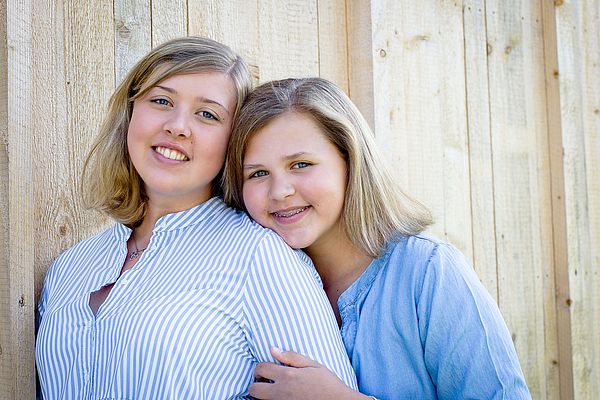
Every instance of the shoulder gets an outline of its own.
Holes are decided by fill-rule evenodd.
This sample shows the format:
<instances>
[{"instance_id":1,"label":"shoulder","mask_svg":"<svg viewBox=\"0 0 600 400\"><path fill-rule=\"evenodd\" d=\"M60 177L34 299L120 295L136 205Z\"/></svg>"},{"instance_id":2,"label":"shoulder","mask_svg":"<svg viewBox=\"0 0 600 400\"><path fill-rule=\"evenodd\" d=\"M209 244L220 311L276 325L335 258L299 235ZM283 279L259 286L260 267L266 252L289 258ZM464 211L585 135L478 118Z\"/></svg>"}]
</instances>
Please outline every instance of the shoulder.
<instances>
[{"instance_id":1,"label":"shoulder","mask_svg":"<svg viewBox=\"0 0 600 400\"><path fill-rule=\"evenodd\" d=\"M75 244L61 253L48 268L45 279L45 286L48 286L51 282L59 280L70 279L70 275L76 274L78 270L83 270L86 263L83 261L90 257L94 257L111 243L116 243L118 236L125 233L126 228L120 224L116 224ZM81 268L74 268L74 266L81 266Z\"/></svg>"},{"instance_id":2,"label":"shoulder","mask_svg":"<svg viewBox=\"0 0 600 400\"><path fill-rule=\"evenodd\" d=\"M449 268L451 269L469 267L469 262L461 252L456 247L451 244L434 237L426 235L413 235L415 236L403 237L390 243L386 248L384 256L396 261L399 259L405 264L425 270L432 268Z\"/></svg>"},{"instance_id":3,"label":"shoulder","mask_svg":"<svg viewBox=\"0 0 600 400\"><path fill-rule=\"evenodd\" d=\"M261 227L264 231L254 254L254 259L255 267L273 274L290 274L295 275L299 268L301 273L307 273L314 276L320 281L313 264L309 257L303 251L294 249L287 245L281 237L273 231Z\"/></svg>"},{"instance_id":4,"label":"shoulder","mask_svg":"<svg viewBox=\"0 0 600 400\"><path fill-rule=\"evenodd\" d=\"M474 283L478 280L470 263L462 253L454 246L437 238L423 234L399 238L389 243L379 260L383 265L385 281L398 281L412 288L416 297L420 296L423 290L427 290L436 285L438 281L455 282L459 280L469 284Z\"/></svg>"},{"instance_id":5,"label":"shoulder","mask_svg":"<svg viewBox=\"0 0 600 400\"><path fill-rule=\"evenodd\" d=\"M250 237L257 239L263 236L268 230L257 223L249 217L247 213L230 207L228 206L219 199L212 211L208 223L211 225L227 231L230 235ZM205 225L197 224L200 228L205 229Z\"/></svg>"},{"instance_id":6,"label":"shoulder","mask_svg":"<svg viewBox=\"0 0 600 400\"><path fill-rule=\"evenodd\" d=\"M227 242L225 251L235 252L238 259L248 261L250 266L251 278L259 278L266 279L284 274L297 274L298 272L311 275L311 279L320 280L309 257L302 251L293 249L287 245L281 237L273 231L262 226L254 221L244 212L223 205L214 216L212 224L227 232Z\"/></svg>"},{"instance_id":7,"label":"shoulder","mask_svg":"<svg viewBox=\"0 0 600 400\"><path fill-rule=\"evenodd\" d=\"M379 261L386 265L386 269L398 270L396 273L413 275L416 278L423 275L432 262L435 263L441 248L448 245L440 240L431 236L421 235L416 235L412 236L405 236L397 238L388 243L379 259Z\"/></svg>"}]
</instances>

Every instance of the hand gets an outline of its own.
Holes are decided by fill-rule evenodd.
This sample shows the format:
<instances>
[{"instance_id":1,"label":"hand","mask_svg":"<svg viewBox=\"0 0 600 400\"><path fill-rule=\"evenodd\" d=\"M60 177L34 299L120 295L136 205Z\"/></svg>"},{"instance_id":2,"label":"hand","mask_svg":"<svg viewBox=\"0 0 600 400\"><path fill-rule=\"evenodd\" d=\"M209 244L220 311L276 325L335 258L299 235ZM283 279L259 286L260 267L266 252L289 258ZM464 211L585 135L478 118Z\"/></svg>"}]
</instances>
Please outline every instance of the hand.
<instances>
[{"instance_id":1,"label":"hand","mask_svg":"<svg viewBox=\"0 0 600 400\"><path fill-rule=\"evenodd\" d=\"M250 386L249 394L257 399L270 400L284 399L289 400L311 399L318 400L328 400L351 399L355 394L359 398L366 398L348 387L334 374L325 367L314 361L298 353L290 351L282 351L277 348L271 348L271 353L273 357L284 365L280 365L273 363L259 363L255 369L255 377L264 382L255 382Z\"/></svg>"}]
</instances>

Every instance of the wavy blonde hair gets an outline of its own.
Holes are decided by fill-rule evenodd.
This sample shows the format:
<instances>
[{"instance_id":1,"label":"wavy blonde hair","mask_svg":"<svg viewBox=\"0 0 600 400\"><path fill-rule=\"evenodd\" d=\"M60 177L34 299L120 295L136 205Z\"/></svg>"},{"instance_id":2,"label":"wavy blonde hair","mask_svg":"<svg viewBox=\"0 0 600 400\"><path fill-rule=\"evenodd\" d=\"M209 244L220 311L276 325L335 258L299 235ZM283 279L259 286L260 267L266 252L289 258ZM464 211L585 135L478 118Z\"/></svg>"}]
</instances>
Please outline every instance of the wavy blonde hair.
<instances>
[{"instance_id":1,"label":"wavy blonde hair","mask_svg":"<svg viewBox=\"0 0 600 400\"><path fill-rule=\"evenodd\" d=\"M342 215L342 224L351 242L372 257L379 257L386 242L399 235L407 236L419 233L432 223L431 214L422 204L411 198L396 186L378 150L373 133L362 115L345 93L334 84L322 78L304 78L274 81L259 86L248 96L236 120L229 144L223 177L224 198L229 205L246 210L243 198L243 162L248 143L256 133L274 119L287 112L296 112L314 119L327 139L336 146L346 161L348 170L348 181Z\"/></svg>"},{"instance_id":2,"label":"wavy blonde hair","mask_svg":"<svg viewBox=\"0 0 600 400\"><path fill-rule=\"evenodd\" d=\"M211 39L199 37L183 37L166 42L155 48L136 64L129 72L110 98L108 110L98 135L84 165L81 182L81 188L86 206L106 213L114 219L126 225L135 226L141 222L146 212L147 197L144 190L143 182L132 164L127 148L127 134L132 113L134 101L160 82L174 75L209 72L223 73L230 77L234 83L237 95L236 107L234 115L238 113L245 98L253 86L249 69L243 59L228 47ZM213 182L213 192L220 195L219 176Z\"/></svg>"}]
</instances>

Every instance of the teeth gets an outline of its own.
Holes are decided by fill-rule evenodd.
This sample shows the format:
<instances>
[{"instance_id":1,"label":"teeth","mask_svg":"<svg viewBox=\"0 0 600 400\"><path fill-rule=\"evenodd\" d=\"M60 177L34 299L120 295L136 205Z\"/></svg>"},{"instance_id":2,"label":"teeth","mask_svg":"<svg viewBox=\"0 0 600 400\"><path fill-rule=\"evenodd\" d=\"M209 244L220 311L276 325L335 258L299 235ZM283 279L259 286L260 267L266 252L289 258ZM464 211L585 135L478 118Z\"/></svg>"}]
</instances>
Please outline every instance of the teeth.
<instances>
[{"instance_id":1,"label":"teeth","mask_svg":"<svg viewBox=\"0 0 600 400\"><path fill-rule=\"evenodd\" d=\"M273 215L275 215L277 217L290 217L306 210L309 207L304 207L302 208L286 212L274 212Z\"/></svg>"},{"instance_id":2,"label":"teeth","mask_svg":"<svg viewBox=\"0 0 600 400\"><path fill-rule=\"evenodd\" d=\"M172 149L170 149L163 147L157 146L155 149L158 153L169 159L180 161L187 161L189 158L182 153Z\"/></svg>"}]
</instances>

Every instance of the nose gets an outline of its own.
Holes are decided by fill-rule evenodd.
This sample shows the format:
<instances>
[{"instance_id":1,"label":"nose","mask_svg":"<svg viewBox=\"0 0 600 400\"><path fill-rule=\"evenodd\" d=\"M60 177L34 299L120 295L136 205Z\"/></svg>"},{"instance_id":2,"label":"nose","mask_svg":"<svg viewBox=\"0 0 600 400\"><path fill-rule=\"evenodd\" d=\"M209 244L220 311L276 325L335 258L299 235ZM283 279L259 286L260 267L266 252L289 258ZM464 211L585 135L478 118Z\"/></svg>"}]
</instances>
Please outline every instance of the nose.
<instances>
[{"instance_id":1,"label":"nose","mask_svg":"<svg viewBox=\"0 0 600 400\"><path fill-rule=\"evenodd\" d=\"M288 197L293 195L295 192L295 188L291 180L284 176L276 176L272 175L272 183L270 187L270 195L271 199L276 200L282 200Z\"/></svg>"},{"instance_id":2,"label":"nose","mask_svg":"<svg viewBox=\"0 0 600 400\"><path fill-rule=\"evenodd\" d=\"M164 127L165 131L166 131L172 135L179 136L189 137L191 134L190 122L187 115L184 110L173 110L173 111L165 123Z\"/></svg>"}]
</instances>

